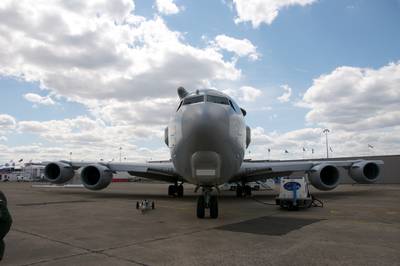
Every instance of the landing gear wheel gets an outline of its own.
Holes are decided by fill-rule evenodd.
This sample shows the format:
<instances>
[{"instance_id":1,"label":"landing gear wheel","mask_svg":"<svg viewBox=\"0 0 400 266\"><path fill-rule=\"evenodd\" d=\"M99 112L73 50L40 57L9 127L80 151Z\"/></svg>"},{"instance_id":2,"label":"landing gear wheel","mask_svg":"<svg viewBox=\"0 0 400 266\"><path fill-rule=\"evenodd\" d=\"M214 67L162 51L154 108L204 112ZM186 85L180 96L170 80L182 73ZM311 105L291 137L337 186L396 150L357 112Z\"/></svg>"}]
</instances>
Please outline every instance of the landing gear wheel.
<instances>
[{"instance_id":1,"label":"landing gear wheel","mask_svg":"<svg viewBox=\"0 0 400 266\"><path fill-rule=\"evenodd\" d=\"M155 204L153 200L151 207L153 208L151 209L155 209Z\"/></svg>"},{"instance_id":2,"label":"landing gear wheel","mask_svg":"<svg viewBox=\"0 0 400 266\"><path fill-rule=\"evenodd\" d=\"M175 196L177 189L175 185L170 185L168 188L168 196Z\"/></svg>"},{"instance_id":3,"label":"landing gear wheel","mask_svg":"<svg viewBox=\"0 0 400 266\"><path fill-rule=\"evenodd\" d=\"M139 202L136 202L136 209L139 209Z\"/></svg>"},{"instance_id":4,"label":"landing gear wheel","mask_svg":"<svg viewBox=\"0 0 400 266\"><path fill-rule=\"evenodd\" d=\"M242 197L243 191L243 190L242 186L239 186L239 184L236 188L236 196L238 197Z\"/></svg>"},{"instance_id":5,"label":"landing gear wheel","mask_svg":"<svg viewBox=\"0 0 400 266\"><path fill-rule=\"evenodd\" d=\"M197 206L197 217L200 218L204 218L205 214L205 200L204 196L200 196L198 197Z\"/></svg>"},{"instance_id":6,"label":"landing gear wheel","mask_svg":"<svg viewBox=\"0 0 400 266\"><path fill-rule=\"evenodd\" d=\"M218 216L218 200L217 196L211 196L209 201L210 217L214 219L216 219Z\"/></svg>"},{"instance_id":7,"label":"landing gear wheel","mask_svg":"<svg viewBox=\"0 0 400 266\"><path fill-rule=\"evenodd\" d=\"M184 192L184 188L182 184L178 186L177 187L177 196L179 197L183 197Z\"/></svg>"},{"instance_id":8,"label":"landing gear wheel","mask_svg":"<svg viewBox=\"0 0 400 266\"><path fill-rule=\"evenodd\" d=\"M4 202L3 203L6 207L7 205L7 199L5 195L1 192L0 193L0 200ZM3 182L7 181L9 180L6 180Z\"/></svg>"},{"instance_id":9,"label":"landing gear wheel","mask_svg":"<svg viewBox=\"0 0 400 266\"><path fill-rule=\"evenodd\" d=\"M251 187L248 185L247 184L244 188L245 195L247 196L251 196L252 192Z\"/></svg>"}]
</instances>

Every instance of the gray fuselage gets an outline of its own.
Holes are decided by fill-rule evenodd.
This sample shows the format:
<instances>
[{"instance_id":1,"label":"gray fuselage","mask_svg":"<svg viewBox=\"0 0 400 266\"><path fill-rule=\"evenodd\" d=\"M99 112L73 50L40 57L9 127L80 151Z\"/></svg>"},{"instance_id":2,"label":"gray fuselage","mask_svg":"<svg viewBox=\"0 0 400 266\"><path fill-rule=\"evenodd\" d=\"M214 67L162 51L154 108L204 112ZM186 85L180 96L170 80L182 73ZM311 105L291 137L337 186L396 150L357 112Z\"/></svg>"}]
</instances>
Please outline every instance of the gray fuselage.
<instances>
[{"instance_id":1,"label":"gray fuselage","mask_svg":"<svg viewBox=\"0 0 400 266\"><path fill-rule=\"evenodd\" d=\"M200 90L185 96L181 101L176 113L169 123L167 134L168 139L167 142L170 149L172 161L176 170L187 182L203 186L209 186L218 185L226 182L237 173L242 163L244 157L246 146L246 126L244 120L244 116L239 106L228 96L220 92L213 90Z\"/></svg>"}]
</instances>

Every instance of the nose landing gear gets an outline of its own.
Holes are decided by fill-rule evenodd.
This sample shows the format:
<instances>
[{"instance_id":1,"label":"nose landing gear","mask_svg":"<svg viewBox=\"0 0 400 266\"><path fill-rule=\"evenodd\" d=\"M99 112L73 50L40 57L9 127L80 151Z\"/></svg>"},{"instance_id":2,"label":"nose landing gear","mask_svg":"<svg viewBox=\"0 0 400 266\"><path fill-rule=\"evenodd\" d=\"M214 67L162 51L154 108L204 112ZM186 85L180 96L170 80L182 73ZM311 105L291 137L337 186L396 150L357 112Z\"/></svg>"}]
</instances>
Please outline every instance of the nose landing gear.
<instances>
[{"instance_id":1,"label":"nose landing gear","mask_svg":"<svg viewBox=\"0 0 400 266\"><path fill-rule=\"evenodd\" d=\"M211 195L212 189L212 187L203 187L203 195L202 195L198 197L197 206L197 217L200 218L204 218L205 216L205 209L209 209L210 211L210 217L214 219L218 217L218 199L216 195Z\"/></svg>"}]
</instances>

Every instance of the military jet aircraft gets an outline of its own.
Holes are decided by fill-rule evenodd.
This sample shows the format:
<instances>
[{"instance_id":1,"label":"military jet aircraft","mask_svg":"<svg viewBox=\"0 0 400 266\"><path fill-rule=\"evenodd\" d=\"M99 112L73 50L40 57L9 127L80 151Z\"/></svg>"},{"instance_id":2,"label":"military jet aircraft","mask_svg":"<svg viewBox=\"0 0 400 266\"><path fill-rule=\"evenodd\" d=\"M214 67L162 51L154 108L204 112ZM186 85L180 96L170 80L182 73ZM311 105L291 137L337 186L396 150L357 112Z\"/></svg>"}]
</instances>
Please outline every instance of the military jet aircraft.
<instances>
[{"instance_id":1,"label":"military jet aircraft","mask_svg":"<svg viewBox=\"0 0 400 266\"><path fill-rule=\"evenodd\" d=\"M63 161L51 162L46 165L44 173L48 181L57 184L61 184L70 180L79 168L82 182L87 189L98 190L106 188L112 181L113 173L127 171L130 175L165 181L173 184L168 187L168 195L183 197L183 183L188 183L196 185L196 191L201 190L201 194L198 198L196 212L198 218L205 218L205 210L209 208L210 218L218 218L218 186L227 182L233 182L241 184L236 189L237 196L251 195L251 188L247 183L265 179L286 176L296 172L308 173L309 182L316 188L322 190L333 190L339 183L340 178L338 166L348 170L351 177L358 183L374 183L379 179L383 161L373 160L315 161L287 162L283 161L269 162L258 162L244 161L245 150L249 146L251 139L251 130L245 123L246 111L238 106L232 98L221 92L214 90L197 90L190 93L181 87L177 90L180 100L179 106L165 130L164 143L169 147L171 160L163 162L134 163L102 162L81 162Z\"/></svg>"}]
</instances>

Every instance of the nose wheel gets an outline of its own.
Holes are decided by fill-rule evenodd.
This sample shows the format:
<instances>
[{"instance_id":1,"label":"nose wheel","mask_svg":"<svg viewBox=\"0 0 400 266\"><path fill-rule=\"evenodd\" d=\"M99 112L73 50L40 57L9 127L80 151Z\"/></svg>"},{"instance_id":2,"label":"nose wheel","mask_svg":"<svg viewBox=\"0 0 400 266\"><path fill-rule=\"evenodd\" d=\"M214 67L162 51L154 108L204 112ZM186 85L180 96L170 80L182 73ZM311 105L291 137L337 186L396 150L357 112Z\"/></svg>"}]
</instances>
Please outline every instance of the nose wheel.
<instances>
[{"instance_id":1,"label":"nose wheel","mask_svg":"<svg viewBox=\"0 0 400 266\"><path fill-rule=\"evenodd\" d=\"M214 219L218 217L218 197L215 195L211 195L212 189L210 188L203 188L203 195L202 195L198 197L197 206L197 217L200 218L204 218L205 216L205 210L209 208L210 214L210 218Z\"/></svg>"}]
</instances>

